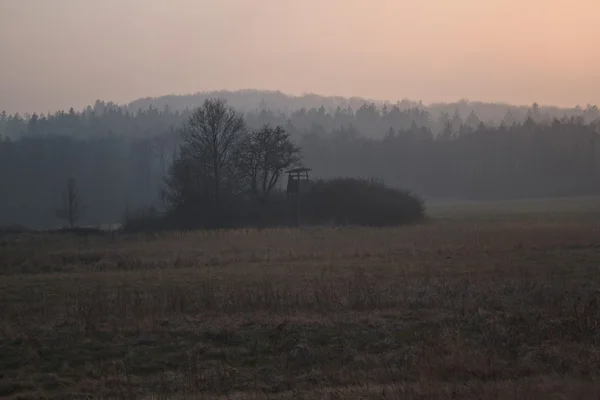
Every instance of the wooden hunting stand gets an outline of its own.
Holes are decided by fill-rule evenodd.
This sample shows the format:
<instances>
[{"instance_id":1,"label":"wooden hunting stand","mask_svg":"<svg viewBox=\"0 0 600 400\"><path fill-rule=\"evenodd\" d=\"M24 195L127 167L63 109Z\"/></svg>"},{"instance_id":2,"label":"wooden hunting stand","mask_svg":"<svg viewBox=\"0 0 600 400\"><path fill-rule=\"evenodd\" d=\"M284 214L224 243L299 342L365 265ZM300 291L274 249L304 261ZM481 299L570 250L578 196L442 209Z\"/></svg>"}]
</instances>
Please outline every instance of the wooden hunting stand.
<instances>
[{"instance_id":1,"label":"wooden hunting stand","mask_svg":"<svg viewBox=\"0 0 600 400\"><path fill-rule=\"evenodd\" d=\"M291 213L293 216L294 225L298 226L300 223L300 209L301 195L305 193L309 188L310 183L309 174L308 174L311 169L307 168L297 168L285 172L288 174L287 192L287 198L291 208Z\"/></svg>"}]
</instances>

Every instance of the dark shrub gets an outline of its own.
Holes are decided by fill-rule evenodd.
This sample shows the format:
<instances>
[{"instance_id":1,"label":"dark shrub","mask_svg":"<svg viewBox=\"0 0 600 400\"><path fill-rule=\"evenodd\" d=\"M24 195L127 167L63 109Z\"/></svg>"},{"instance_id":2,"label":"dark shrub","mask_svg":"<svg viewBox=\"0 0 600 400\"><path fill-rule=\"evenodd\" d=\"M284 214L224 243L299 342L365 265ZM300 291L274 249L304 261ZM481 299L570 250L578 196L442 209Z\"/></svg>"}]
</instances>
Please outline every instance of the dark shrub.
<instances>
[{"instance_id":1,"label":"dark shrub","mask_svg":"<svg viewBox=\"0 0 600 400\"><path fill-rule=\"evenodd\" d=\"M408 192L388 187L379 181L363 179L340 178L331 180L315 182L309 192L303 197L301 208L305 218L312 223L330 223L341 225L391 226L412 223L423 219L425 215L424 204L420 198Z\"/></svg>"},{"instance_id":2,"label":"dark shrub","mask_svg":"<svg viewBox=\"0 0 600 400\"><path fill-rule=\"evenodd\" d=\"M0 234L17 234L27 232L28 230L27 228L21 225L17 224L10 224L12 225L0 226Z\"/></svg>"},{"instance_id":3,"label":"dark shrub","mask_svg":"<svg viewBox=\"0 0 600 400\"><path fill-rule=\"evenodd\" d=\"M70 228L63 228L55 230L49 231L49 233L56 234L66 234L85 237L90 236L103 236L108 233L99 228L93 227L76 227Z\"/></svg>"},{"instance_id":4,"label":"dark shrub","mask_svg":"<svg viewBox=\"0 0 600 400\"><path fill-rule=\"evenodd\" d=\"M346 225L391 226L416 222L424 218L424 204L419 198L408 192L387 187L383 183L373 180L343 178L326 181L312 182L307 191L301 198L299 211L293 199L287 199L285 192L274 190L268 199L259 199L249 195L230 196L225 199L219 214L202 203L185 203L167 213L163 214L152 208L143 208L124 217L123 230L129 232L153 232L172 229L200 229L252 227L263 228L295 225L297 212L300 211L300 224L321 225L325 224Z\"/></svg>"},{"instance_id":5,"label":"dark shrub","mask_svg":"<svg viewBox=\"0 0 600 400\"><path fill-rule=\"evenodd\" d=\"M157 232L168 228L168 222L155 208L150 206L141 208L132 213L127 212L123 219L122 230L128 232Z\"/></svg>"},{"instance_id":6,"label":"dark shrub","mask_svg":"<svg viewBox=\"0 0 600 400\"><path fill-rule=\"evenodd\" d=\"M268 199L253 198L249 198L245 200L239 210L239 221L240 226L247 227L265 228L272 227L285 226L289 224L289 209L285 192L278 190L273 190Z\"/></svg>"}]
</instances>

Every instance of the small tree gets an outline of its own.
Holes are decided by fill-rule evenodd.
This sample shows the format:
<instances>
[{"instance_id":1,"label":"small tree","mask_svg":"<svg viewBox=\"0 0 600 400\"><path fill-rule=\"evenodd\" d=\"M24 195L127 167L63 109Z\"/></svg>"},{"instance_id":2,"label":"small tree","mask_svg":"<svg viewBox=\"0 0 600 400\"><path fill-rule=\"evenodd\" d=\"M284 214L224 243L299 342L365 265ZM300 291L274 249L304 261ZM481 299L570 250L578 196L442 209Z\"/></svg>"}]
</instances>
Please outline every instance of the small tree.
<instances>
[{"instance_id":1,"label":"small tree","mask_svg":"<svg viewBox=\"0 0 600 400\"><path fill-rule=\"evenodd\" d=\"M252 194L258 197L261 201L265 201L277 183L284 170L300 163L301 159L300 149L291 142L289 134L280 126L273 128L269 125L265 125L259 130L252 132L243 143L237 156L238 170L247 181L248 188Z\"/></svg>"},{"instance_id":2,"label":"small tree","mask_svg":"<svg viewBox=\"0 0 600 400\"><path fill-rule=\"evenodd\" d=\"M75 178L69 177L66 187L62 193L62 204L56 213L58 217L69 222L69 227L73 228L80 219L81 215L81 207L78 183Z\"/></svg>"}]
</instances>

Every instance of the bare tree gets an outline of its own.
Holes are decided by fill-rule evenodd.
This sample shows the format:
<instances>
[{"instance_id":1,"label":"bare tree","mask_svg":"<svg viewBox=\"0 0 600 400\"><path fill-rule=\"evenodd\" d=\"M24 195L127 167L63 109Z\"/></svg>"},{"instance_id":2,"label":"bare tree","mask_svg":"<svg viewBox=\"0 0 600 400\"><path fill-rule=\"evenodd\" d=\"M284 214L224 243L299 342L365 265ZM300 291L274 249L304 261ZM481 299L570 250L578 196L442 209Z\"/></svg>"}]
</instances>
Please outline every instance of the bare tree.
<instances>
[{"instance_id":1,"label":"bare tree","mask_svg":"<svg viewBox=\"0 0 600 400\"><path fill-rule=\"evenodd\" d=\"M243 143L237 156L238 170L247 179L250 191L260 199L265 201L277 183L284 170L300 163L301 159L300 149L291 142L289 134L280 126L273 128L269 125L265 125L260 130L252 132Z\"/></svg>"},{"instance_id":2,"label":"bare tree","mask_svg":"<svg viewBox=\"0 0 600 400\"><path fill-rule=\"evenodd\" d=\"M234 164L234 155L236 150L246 134L245 123L242 114L226 104L223 99L206 99L202 106L195 110L193 114L183 128L182 133L183 144L181 150L183 156L194 161L194 165L199 168L202 175L212 182L212 195L215 205L219 205L222 191L227 181L233 177L232 168Z\"/></svg>"},{"instance_id":3,"label":"bare tree","mask_svg":"<svg viewBox=\"0 0 600 400\"><path fill-rule=\"evenodd\" d=\"M62 219L64 219L69 223L69 227L73 228L80 219L82 210L80 201L79 188L76 178L70 177L67 182L66 188L62 191L62 205L56 212L57 216Z\"/></svg>"}]
</instances>

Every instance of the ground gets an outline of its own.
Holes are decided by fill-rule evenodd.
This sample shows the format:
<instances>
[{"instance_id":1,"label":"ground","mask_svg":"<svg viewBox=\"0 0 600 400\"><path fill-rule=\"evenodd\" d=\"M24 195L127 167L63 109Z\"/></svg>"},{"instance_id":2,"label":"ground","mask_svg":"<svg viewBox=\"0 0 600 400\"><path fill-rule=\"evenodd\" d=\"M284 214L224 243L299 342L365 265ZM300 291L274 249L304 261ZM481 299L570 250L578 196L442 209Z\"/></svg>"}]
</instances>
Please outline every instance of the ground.
<instances>
[{"instance_id":1,"label":"ground","mask_svg":"<svg viewBox=\"0 0 600 400\"><path fill-rule=\"evenodd\" d=\"M0 398L27 399L52 398L180 399L193 398L254 399L262 398L485 399L599 398L600 392L600 285L600 200L584 199L506 203L431 204L429 222L414 226L382 229L371 228L250 230L133 235L108 234L104 237L78 237L53 234L26 234L0 237Z\"/></svg>"}]
</instances>

